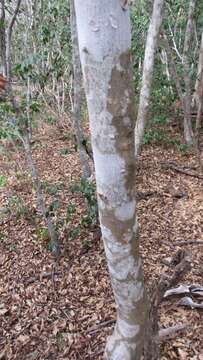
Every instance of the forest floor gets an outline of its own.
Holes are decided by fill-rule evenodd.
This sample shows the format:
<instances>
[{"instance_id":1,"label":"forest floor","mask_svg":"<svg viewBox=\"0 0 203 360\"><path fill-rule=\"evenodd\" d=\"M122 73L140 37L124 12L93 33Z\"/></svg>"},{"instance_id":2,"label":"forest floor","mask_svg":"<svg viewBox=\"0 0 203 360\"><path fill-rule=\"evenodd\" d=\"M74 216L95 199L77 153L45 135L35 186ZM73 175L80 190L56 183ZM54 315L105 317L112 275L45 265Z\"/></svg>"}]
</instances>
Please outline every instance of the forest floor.
<instances>
[{"instance_id":1,"label":"forest floor","mask_svg":"<svg viewBox=\"0 0 203 360\"><path fill-rule=\"evenodd\" d=\"M103 246L97 227L93 224L88 226L83 220L87 212L87 204L81 192L73 192L73 187L81 180L81 174L78 156L68 134L64 135L53 126L42 125L34 137L33 146L33 156L42 181L47 204L53 212L53 220L57 222L61 240L61 258L56 262L48 248L48 239L47 234L36 208L36 204L31 177L28 173L22 149L14 149L6 143L0 157L0 360L58 360L62 359L75 360L100 360L102 356L107 336L112 332L115 315L115 307L108 275ZM194 155L189 152L181 152L177 146L164 143L145 145L137 168L138 211L140 230L141 250L144 262L144 270L147 287L167 269L164 259L174 255L177 250L184 247L192 253L192 269L180 283L187 285L198 284L203 286L203 245L198 243L181 245L180 241L203 240L202 230L203 224L203 180L177 172L163 165L172 163L182 168L197 173L197 163ZM162 303L160 310L160 327L164 328L177 324L188 324L187 328L179 335L161 344L161 360L182 359L203 360L203 310L193 309L177 305L180 298L171 297Z\"/></svg>"}]
</instances>

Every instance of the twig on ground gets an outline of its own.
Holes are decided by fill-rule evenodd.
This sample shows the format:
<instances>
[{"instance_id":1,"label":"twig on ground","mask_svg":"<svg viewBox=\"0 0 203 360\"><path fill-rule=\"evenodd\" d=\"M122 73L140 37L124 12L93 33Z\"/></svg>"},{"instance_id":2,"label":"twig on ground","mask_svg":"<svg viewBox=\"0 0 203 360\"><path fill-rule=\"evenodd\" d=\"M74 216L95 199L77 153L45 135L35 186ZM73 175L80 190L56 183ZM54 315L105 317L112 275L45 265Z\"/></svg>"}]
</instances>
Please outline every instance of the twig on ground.
<instances>
[{"instance_id":1,"label":"twig on ground","mask_svg":"<svg viewBox=\"0 0 203 360\"><path fill-rule=\"evenodd\" d=\"M179 250L172 259L171 264L175 264L175 267L172 275L170 277L166 272L162 275L157 285L153 284L150 296L149 314L148 323L146 328L145 345L145 360L152 360L159 359L159 339L158 318L158 314L159 306L163 299L166 290L177 284L180 279L190 270L191 266L190 257L188 253L184 250Z\"/></svg>"},{"instance_id":2,"label":"twig on ground","mask_svg":"<svg viewBox=\"0 0 203 360\"><path fill-rule=\"evenodd\" d=\"M41 274L38 276L34 276L29 278L25 280L25 284L28 285L29 285L34 282L37 281L39 281L43 279L48 278L53 279L54 276L59 275L59 272L54 272L53 274L53 270L52 272L45 272Z\"/></svg>"},{"instance_id":3,"label":"twig on ground","mask_svg":"<svg viewBox=\"0 0 203 360\"><path fill-rule=\"evenodd\" d=\"M90 358L92 359L95 359L99 356L103 354L105 352L103 350L90 354Z\"/></svg>"},{"instance_id":4,"label":"twig on ground","mask_svg":"<svg viewBox=\"0 0 203 360\"><path fill-rule=\"evenodd\" d=\"M183 331L184 330L188 328L188 324L177 324L177 325L169 327L165 329L160 329L159 332L159 341L165 341L172 337L178 333Z\"/></svg>"},{"instance_id":5,"label":"twig on ground","mask_svg":"<svg viewBox=\"0 0 203 360\"><path fill-rule=\"evenodd\" d=\"M115 324L116 320L114 319L110 320L109 320L99 323L99 324L92 327L86 331L86 334L91 334L91 335L97 332L102 328L110 325Z\"/></svg>"},{"instance_id":6,"label":"twig on ground","mask_svg":"<svg viewBox=\"0 0 203 360\"><path fill-rule=\"evenodd\" d=\"M178 333L179 333L188 328L189 325L187 324L179 324L166 328L160 329L158 333L159 335L159 341L165 341L171 338ZM113 319L111 320L105 321L87 330L85 333L88 334L92 335L101 330L101 328L111 325L115 324L116 320L117 319Z\"/></svg>"},{"instance_id":7,"label":"twig on ground","mask_svg":"<svg viewBox=\"0 0 203 360\"><path fill-rule=\"evenodd\" d=\"M157 192L155 191L148 191L146 192L137 192L136 195L136 200L138 201L145 200L149 197L152 196L157 195Z\"/></svg>"},{"instance_id":8,"label":"twig on ground","mask_svg":"<svg viewBox=\"0 0 203 360\"><path fill-rule=\"evenodd\" d=\"M175 245L203 245L203 240L190 240L186 241L182 241L173 243Z\"/></svg>"},{"instance_id":9,"label":"twig on ground","mask_svg":"<svg viewBox=\"0 0 203 360\"><path fill-rule=\"evenodd\" d=\"M172 163L162 163L163 166L167 168L175 171L189 176L194 177L201 179L203 179L203 175L198 174L184 169L179 167L176 165Z\"/></svg>"}]
</instances>

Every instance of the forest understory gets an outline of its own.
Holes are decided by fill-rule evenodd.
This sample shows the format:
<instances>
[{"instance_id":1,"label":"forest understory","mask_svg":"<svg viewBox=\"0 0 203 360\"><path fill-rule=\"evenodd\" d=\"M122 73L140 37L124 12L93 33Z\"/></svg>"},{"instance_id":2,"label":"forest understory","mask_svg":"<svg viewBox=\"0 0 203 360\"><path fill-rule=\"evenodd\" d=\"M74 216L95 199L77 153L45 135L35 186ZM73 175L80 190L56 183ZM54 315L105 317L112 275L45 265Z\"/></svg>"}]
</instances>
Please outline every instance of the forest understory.
<instances>
[{"instance_id":1,"label":"forest understory","mask_svg":"<svg viewBox=\"0 0 203 360\"><path fill-rule=\"evenodd\" d=\"M5 144L0 156L1 181L0 196L0 360L58 360L62 359L79 360L98 360L102 358L107 336L112 333L115 317L115 307L108 274L102 241L97 226L93 224L89 225L82 221L87 212L87 204L81 192L73 191L74 186L81 180L81 173L79 159L72 140L53 125L47 125L43 123L32 140L33 157L42 182L48 207L53 213L53 220L57 222L60 235L61 256L57 262L48 250L48 236L37 210L32 180L28 173L23 151L19 146L18 152L9 144ZM202 179L178 172L169 165L197 174L198 166L195 155L190 151L182 152L172 144L162 143L145 145L137 167L137 208L140 227L141 252L144 260L144 271L147 287L166 270L165 259L173 256L179 248L184 248L191 252L192 260L191 270L179 284L190 285L197 284L202 285L203 273L203 237L202 233L203 205ZM203 360L203 310L179 306L180 297L174 296L162 302L160 310L160 329L179 324L187 324L187 328L181 333L161 344L161 360L182 359ZM178 137L175 127L171 127L171 136Z\"/></svg>"}]
</instances>

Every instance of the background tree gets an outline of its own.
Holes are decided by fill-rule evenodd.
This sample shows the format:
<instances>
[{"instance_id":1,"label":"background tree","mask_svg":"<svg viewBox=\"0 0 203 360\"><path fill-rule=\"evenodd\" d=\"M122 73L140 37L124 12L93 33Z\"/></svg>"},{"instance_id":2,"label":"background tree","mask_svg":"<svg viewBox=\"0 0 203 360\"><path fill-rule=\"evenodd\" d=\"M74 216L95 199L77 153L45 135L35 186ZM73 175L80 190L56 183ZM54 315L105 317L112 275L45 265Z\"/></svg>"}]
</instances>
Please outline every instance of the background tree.
<instances>
[{"instance_id":1,"label":"background tree","mask_svg":"<svg viewBox=\"0 0 203 360\"><path fill-rule=\"evenodd\" d=\"M6 43L5 22L5 2L6 1L2 0L0 2L0 58L1 60L0 65L0 69L4 76L5 74L6 76Z\"/></svg>"},{"instance_id":2,"label":"background tree","mask_svg":"<svg viewBox=\"0 0 203 360\"><path fill-rule=\"evenodd\" d=\"M30 141L32 133L32 126L31 117L35 111L35 106L31 108L30 97L30 79L29 68L25 70L25 74L21 71L21 75L27 75L26 93L24 94L24 98L22 102L17 100L11 84L12 77L11 64L11 49L12 33L18 14L20 10L21 0L18 0L12 14L9 19L7 26L5 26L5 43L6 53L5 51L6 59L6 81L8 85L7 103L2 105L6 107L7 111L5 113L1 114L5 129L16 150L17 148L15 144L16 138L20 139L24 148L28 166L32 176L37 198L37 202L39 209L47 227L50 238L50 246L54 254L59 255L59 241L57 232L48 211L47 211L42 189L41 182L38 176L37 170L33 161ZM5 84L5 79L3 78Z\"/></svg>"},{"instance_id":3,"label":"background tree","mask_svg":"<svg viewBox=\"0 0 203 360\"><path fill-rule=\"evenodd\" d=\"M70 0L70 19L71 27L72 49L72 53L73 75L73 120L76 138L78 150L79 151L80 159L84 177L89 178L91 174L90 167L88 161L87 153L84 146L85 139L82 128L82 117L83 95L83 83L79 52L78 39L76 21L75 13L74 0Z\"/></svg>"},{"instance_id":4,"label":"background tree","mask_svg":"<svg viewBox=\"0 0 203 360\"><path fill-rule=\"evenodd\" d=\"M202 33L200 46L199 55L199 59L198 63L197 76L196 80L194 98L196 103L197 109L196 128L196 136L197 142L198 147L199 147L201 124L203 109L203 31Z\"/></svg>"},{"instance_id":5,"label":"background tree","mask_svg":"<svg viewBox=\"0 0 203 360\"><path fill-rule=\"evenodd\" d=\"M135 129L135 156L137 156L139 152L140 146L143 140L144 132L147 118L147 114L149 106L149 101L151 89L151 85L153 73L155 53L156 52L157 42L159 38L159 32L162 21L164 0L155 0L154 2L152 15L149 27L146 44L145 51L145 55L144 59L142 81L138 111L137 119Z\"/></svg>"},{"instance_id":6,"label":"background tree","mask_svg":"<svg viewBox=\"0 0 203 360\"><path fill-rule=\"evenodd\" d=\"M6 31L6 70L6 74L9 85L10 85L11 79L11 53L10 55L11 47L11 38L14 25L20 8L21 0L17 0L16 5L10 18L8 24Z\"/></svg>"}]
</instances>

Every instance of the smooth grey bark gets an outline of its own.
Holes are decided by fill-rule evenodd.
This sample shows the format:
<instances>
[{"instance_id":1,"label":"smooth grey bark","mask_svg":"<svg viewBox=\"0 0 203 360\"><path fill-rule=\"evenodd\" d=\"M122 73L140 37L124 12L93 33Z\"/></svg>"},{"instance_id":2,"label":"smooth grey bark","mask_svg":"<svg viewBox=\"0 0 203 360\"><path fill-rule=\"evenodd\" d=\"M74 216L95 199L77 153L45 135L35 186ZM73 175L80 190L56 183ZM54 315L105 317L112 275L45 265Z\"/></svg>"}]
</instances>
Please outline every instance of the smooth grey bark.
<instances>
[{"instance_id":1,"label":"smooth grey bark","mask_svg":"<svg viewBox=\"0 0 203 360\"><path fill-rule=\"evenodd\" d=\"M85 178L89 178L91 176L91 172L90 167L88 163L88 159L87 154L83 145L84 138L81 124L82 104L83 95L82 86L82 71L81 67L79 50L77 30L75 12L74 0L70 0L70 19L71 27L72 49L73 76L73 117L74 127L80 159L83 175Z\"/></svg>"},{"instance_id":2,"label":"smooth grey bark","mask_svg":"<svg viewBox=\"0 0 203 360\"><path fill-rule=\"evenodd\" d=\"M5 23L5 2L4 0L0 0L0 72L2 72L5 77L6 74L6 42Z\"/></svg>"},{"instance_id":3,"label":"smooth grey bark","mask_svg":"<svg viewBox=\"0 0 203 360\"><path fill-rule=\"evenodd\" d=\"M130 21L128 8L123 6L123 2L116 0L75 0L75 5L81 63L83 71L89 116L97 187L99 214L101 228L111 281L117 308L117 320L113 335L108 340L105 352L105 360L140 360L143 348L144 335L147 307L143 280L141 259L139 253L139 247L138 226L136 218L135 183L134 134L134 94L132 82L131 50Z\"/></svg>"},{"instance_id":4,"label":"smooth grey bark","mask_svg":"<svg viewBox=\"0 0 203 360\"><path fill-rule=\"evenodd\" d=\"M185 140L188 145L192 145L194 142L194 136L192 128L191 115L191 104L192 100L191 93L190 68L189 58L189 54L193 29L193 20L196 2L195 0L190 0L189 4L188 17L185 34L185 38L184 45L182 60L183 66L184 80L185 86L184 107L185 107L184 122L184 136Z\"/></svg>"},{"instance_id":5,"label":"smooth grey bark","mask_svg":"<svg viewBox=\"0 0 203 360\"><path fill-rule=\"evenodd\" d=\"M163 10L164 0L154 0L153 9L152 15L148 31L146 43L142 80L140 96L137 119L135 129L135 157L137 157L139 153L144 134L147 118L147 114L149 106L150 95L154 64L155 53L156 51L160 28L162 22L163 14Z\"/></svg>"}]
</instances>

